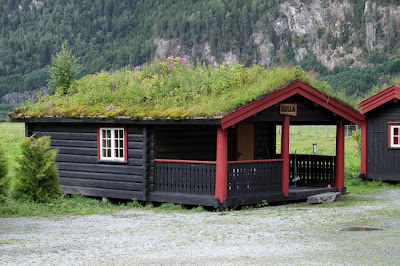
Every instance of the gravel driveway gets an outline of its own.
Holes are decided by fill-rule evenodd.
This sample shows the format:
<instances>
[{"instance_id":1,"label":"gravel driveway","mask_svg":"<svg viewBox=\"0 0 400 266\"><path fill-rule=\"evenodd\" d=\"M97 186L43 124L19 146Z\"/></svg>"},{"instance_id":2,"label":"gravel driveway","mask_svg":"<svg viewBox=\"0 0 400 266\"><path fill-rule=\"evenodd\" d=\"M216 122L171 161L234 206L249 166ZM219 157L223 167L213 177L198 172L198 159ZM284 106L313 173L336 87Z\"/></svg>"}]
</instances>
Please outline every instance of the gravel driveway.
<instances>
[{"instance_id":1,"label":"gravel driveway","mask_svg":"<svg viewBox=\"0 0 400 266\"><path fill-rule=\"evenodd\" d=\"M399 265L400 257L400 190L391 190L367 196L374 199L348 205L312 206L300 204L219 213L211 212L181 212L134 209L112 215L72 216L62 216L50 218L12 218L0 219L0 264L61 264L65 265L154 264L160 265L173 264L260 264L281 265L285 264L306 265L338 265L342 264L377 265ZM340 231L349 226L369 226L384 229L377 231Z\"/></svg>"}]
</instances>

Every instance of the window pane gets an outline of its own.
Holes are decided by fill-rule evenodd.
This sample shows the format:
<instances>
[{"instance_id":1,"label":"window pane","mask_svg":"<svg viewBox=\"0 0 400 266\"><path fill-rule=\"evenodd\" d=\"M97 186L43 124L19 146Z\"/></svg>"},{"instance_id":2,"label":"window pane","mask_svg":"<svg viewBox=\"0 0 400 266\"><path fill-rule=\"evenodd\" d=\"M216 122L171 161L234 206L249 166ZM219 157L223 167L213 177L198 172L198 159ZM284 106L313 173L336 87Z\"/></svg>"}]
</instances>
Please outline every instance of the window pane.
<instances>
[{"instance_id":1,"label":"window pane","mask_svg":"<svg viewBox=\"0 0 400 266\"><path fill-rule=\"evenodd\" d=\"M123 149L120 149L120 156L121 158L124 157L123 154Z\"/></svg>"},{"instance_id":2,"label":"window pane","mask_svg":"<svg viewBox=\"0 0 400 266\"><path fill-rule=\"evenodd\" d=\"M105 147L106 147L106 140L104 138L102 141L102 146Z\"/></svg>"},{"instance_id":3,"label":"window pane","mask_svg":"<svg viewBox=\"0 0 400 266\"><path fill-rule=\"evenodd\" d=\"M107 149L107 157L111 157L111 149Z\"/></svg>"},{"instance_id":4,"label":"window pane","mask_svg":"<svg viewBox=\"0 0 400 266\"><path fill-rule=\"evenodd\" d=\"M102 157L106 157L106 149L103 149L102 152Z\"/></svg>"},{"instance_id":5,"label":"window pane","mask_svg":"<svg viewBox=\"0 0 400 266\"><path fill-rule=\"evenodd\" d=\"M123 145L123 140L120 140L119 143L119 147L121 148L125 147Z\"/></svg>"},{"instance_id":6,"label":"window pane","mask_svg":"<svg viewBox=\"0 0 400 266\"><path fill-rule=\"evenodd\" d=\"M397 135L395 136L400 135L398 133L399 129L400 128L396 127L394 129L394 135Z\"/></svg>"},{"instance_id":7,"label":"window pane","mask_svg":"<svg viewBox=\"0 0 400 266\"><path fill-rule=\"evenodd\" d=\"M111 138L111 130L107 130L107 138Z\"/></svg>"},{"instance_id":8,"label":"window pane","mask_svg":"<svg viewBox=\"0 0 400 266\"><path fill-rule=\"evenodd\" d=\"M113 141L115 142L115 148L118 148L118 140Z\"/></svg>"},{"instance_id":9,"label":"window pane","mask_svg":"<svg viewBox=\"0 0 400 266\"><path fill-rule=\"evenodd\" d=\"M123 130L119 130L119 136L122 140L123 136Z\"/></svg>"},{"instance_id":10,"label":"window pane","mask_svg":"<svg viewBox=\"0 0 400 266\"><path fill-rule=\"evenodd\" d=\"M108 140L107 141L107 147L111 147L111 139L110 139Z\"/></svg>"},{"instance_id":11,"label":"window pane","mask_svg":"<svg viewBox=\"0 0 400 266\"><path fill-rule=\"evenodd\" d=\"M102 138L106 138L106 130L102 130Z\"/></svg>"},{"instance_id":12,"label":"window pane","mask_svg":"<svg viewBox=\"0 0 400 266\"><path fill-rule=\"evenodd\" d=\"M399 144L399 137L394 137L394 144L397 145Z\"/></svg>"}]
</instances>

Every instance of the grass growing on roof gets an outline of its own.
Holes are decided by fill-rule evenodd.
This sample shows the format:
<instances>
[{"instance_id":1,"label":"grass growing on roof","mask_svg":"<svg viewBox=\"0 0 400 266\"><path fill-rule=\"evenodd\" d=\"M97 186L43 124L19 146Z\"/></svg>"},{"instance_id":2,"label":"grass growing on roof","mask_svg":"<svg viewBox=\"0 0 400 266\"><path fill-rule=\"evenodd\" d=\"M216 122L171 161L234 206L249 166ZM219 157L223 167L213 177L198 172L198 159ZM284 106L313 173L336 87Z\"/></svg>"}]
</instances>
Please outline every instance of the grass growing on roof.
<instances>
[{"instance_id":1,"label":"grass growing on roof","mask_svg":"<svg viewBox=\"0 0 400 266\"><path fill-rule=\"evenodd\" d=\"M15 109L14 116L20 118L27 116L35 117L49 115L55 116L70 117L105 115L109 117L122 116L127 116L137 119L145 117L183 119L195 116L210 117L219 116L233 110L277 89L295 80L299 79L317 89L336 98L337 96L330 94L327 83L314 80L299 67L278 67L266 69L256 65L246 68L238 64L228 66L224 64L217 67L205 64L194 66L188 62L186 58L170 57L164 61L153 63L138 70L132 70L125 68L110 74L103 72L86 76L72 84L67 95L58 94L51 96L42 97L38 103L25 105L19 108Z\"/></svg>"}]
</instances>

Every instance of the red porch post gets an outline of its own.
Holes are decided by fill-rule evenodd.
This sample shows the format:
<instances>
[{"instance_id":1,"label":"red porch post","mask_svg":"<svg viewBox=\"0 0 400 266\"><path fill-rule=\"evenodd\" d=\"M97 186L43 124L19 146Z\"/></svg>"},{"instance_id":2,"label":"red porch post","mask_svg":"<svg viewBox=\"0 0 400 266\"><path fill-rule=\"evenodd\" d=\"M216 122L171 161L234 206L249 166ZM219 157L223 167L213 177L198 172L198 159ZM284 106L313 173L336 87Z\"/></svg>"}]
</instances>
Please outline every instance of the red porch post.
<instances>
[{"instance_id":1,"label":"red porch post","mask_svg":"<svg viewBox=\"0 0 400 266\"><path fill-rule=\"evenodd\" d=\"M221 126L218 126L217 133L217 140L216 163L216 176L215 197L219 199L222 204L227 195L227 176L228 172L227 165L227 129L222 129Z\"/></svg>"},{"instance_id":2,"label":"red porch post","mask_svg":"<svg viewBox=\"0 0 400 266\"><path fill-rule=\"evenodd\" d=\"M361 167L360 171L364 176L365 177L367 173L367 122L366 122L362 125L361 130Z\"/></svg>"},{"instance_id":3,"label":"red porch post","mask_svg":"<svg viewBox=\"0 0 400 266\"><path fill-rule=\"evenodd\" d=\"M282 167L282 189L285 196L286 197L290 196L289 195L289 152L290 154L289 147L289 141L290 133L289 129L290 123L290 117L286 116L284 121L282 125L281 151Z\"/></svg>"},{"instance_id":4,"label":"red porch post","mask_svg":"<svg viewBox=\"0 0 400 266\"><path fill-rule=\"evenodd\" d=\"M336 143L336 153L335 174L335 187L337 187L341 193L344 187L344 158L345 154L344 131L344 126L342 121L337 122Z\"/></svg>"}]
</instances>

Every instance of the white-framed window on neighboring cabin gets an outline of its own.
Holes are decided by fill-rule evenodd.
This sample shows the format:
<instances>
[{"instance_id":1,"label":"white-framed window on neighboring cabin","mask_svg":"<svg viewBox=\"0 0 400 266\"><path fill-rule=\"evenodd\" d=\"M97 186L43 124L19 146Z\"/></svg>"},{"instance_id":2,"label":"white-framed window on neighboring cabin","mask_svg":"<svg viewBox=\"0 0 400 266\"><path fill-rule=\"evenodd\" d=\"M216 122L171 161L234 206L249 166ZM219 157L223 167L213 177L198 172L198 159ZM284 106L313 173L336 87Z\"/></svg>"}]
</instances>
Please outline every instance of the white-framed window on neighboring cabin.
<instances>
[{"instance_id":1,"label":"white-framed window on neighboring cabin","mask_svg":"<svg viewBox=\"0 0 400 266\"><path fill-rule=\"evenodd\" d=\"M400 123L388 123L388 143L390 148L400 148Z\"/></svg>"},{"instance_id":2,"label":"white-framed window on neighboring cabin","mask_svg":"<svg viewBox=\"0 0 400 266\"><path fill-rule=\"evenodd\" d=\"M100 127L98 130L98 140L100 144L98 158L99 160L124 162L127 161L126 133L126 129L123 128Z\"/></svg>"}]
</instances>

